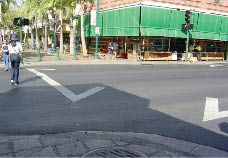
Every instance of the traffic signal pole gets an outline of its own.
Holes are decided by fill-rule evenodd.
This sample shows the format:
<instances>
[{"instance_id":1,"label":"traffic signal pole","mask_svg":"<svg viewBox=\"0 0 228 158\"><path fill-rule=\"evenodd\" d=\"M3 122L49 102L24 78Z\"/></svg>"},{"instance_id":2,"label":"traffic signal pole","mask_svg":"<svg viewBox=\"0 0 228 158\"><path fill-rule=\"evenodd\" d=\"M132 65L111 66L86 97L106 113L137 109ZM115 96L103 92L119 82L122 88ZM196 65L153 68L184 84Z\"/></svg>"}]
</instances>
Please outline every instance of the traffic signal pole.
<instances>
[{"instance_id":1,"label":"traffic signal pole","mask_svg":"<svg viewBox=\"0 0 228 158\"><path fill-rule=\"evenodd\" d=\"M187 29L187 34L186 47L186 52L185 61L188 61L189 57L188 59L189 47L189 34L190 36L189 32L188 25L187 27L186 31Z\"/></svg>"},{"instance_id":2,"label":"traffic signal pole","mask_svg":"<svg viewBox=\"0 0 228 158\"><path fill-rule=\"evenodd\" d=\"M189 40L190 36L189 38L190 32L189 33L190 28L190 24L191 26L190 21L190 14L191 14L190 10L186 10L185 15L185 28L187 32L186 47L185 61L188 61L189 60L188 56L189 52Z\"/></svg>"},{"instance_id":3,"label":"traffic signal pole","mask_svg":"<svg viewBox=\"0 0 228 158\"><path fill-rule=\"evenodd\" d=\"M22 46L22 26L19 27L20 35L20 42Z\"/></svg>"},{"instance_id":4,"label":"traffic signal pole","mask_svg":"<svg viewBox=\"0 0 228 158\"><path fill-rule=\"evenodd\" d=\"M94 59L98 59L98 42L99 30L99 26L98 22L99 18L98 19L99 13L99 0L97 0L96 13L96 31L95 29L96 37L96 45L95 50Z\"/></svg>"}]
</instances>

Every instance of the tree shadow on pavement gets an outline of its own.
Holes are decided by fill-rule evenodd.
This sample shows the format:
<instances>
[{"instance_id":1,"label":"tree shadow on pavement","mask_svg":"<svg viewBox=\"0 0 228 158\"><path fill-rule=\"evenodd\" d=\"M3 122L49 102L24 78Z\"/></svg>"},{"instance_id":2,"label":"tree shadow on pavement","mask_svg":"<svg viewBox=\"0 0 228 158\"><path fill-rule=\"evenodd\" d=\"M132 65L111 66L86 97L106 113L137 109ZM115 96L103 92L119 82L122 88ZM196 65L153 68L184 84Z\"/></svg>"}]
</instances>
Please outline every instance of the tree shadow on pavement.
<instances>
[{"instance_id":1,"label":"tree shadow on pavement","mask_svg":"<svg viewBox=\"0 0 228 158\"><path fill-rule=\"evenodd\" d=\"M176 118L153 109L149 108L150 100L110 87L100 84L88 84L84 85L66 85L65 87L69 89L76 94L79 94L91 88L98 86L106 87L105 89L97 93L77 102L73 102L64 96L54 88L50 86L36 87L25 87L21 86L17 88L12 88L9 92L0 93L0 134L49 134L70 132L77 131L99 131L122 132L129 132L155 134L170 137L217 148L223 150L228 151L228 137L209 130L188 122ZM26 82L38 79L37 77L23 81Z\"/></svg>"}]
</instances>

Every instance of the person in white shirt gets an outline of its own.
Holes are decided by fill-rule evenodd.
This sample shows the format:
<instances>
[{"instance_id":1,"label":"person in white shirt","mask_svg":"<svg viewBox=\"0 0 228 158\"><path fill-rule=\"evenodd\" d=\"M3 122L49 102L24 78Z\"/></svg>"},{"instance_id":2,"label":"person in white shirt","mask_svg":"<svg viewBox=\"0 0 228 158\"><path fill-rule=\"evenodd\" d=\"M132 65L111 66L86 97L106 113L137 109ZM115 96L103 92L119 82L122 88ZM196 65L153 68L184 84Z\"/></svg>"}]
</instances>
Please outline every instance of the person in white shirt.
<instances>
[{"instance_id":1,"label":"person in white shirt","mask_svg":"<svg viewBox=\"0 0 228 158\"><path fill-rule=\"evenodd\" d=\"M11 73L11 84L17 86L19 85L18 78L19 80L19 75L20 59L20 53L22 53L22 47L20 43L18 42L18 38L16 34L12 34L11 39L11 44L9 46L9 50L11 65L12 68Z\"/></svg>"}]
</instances>

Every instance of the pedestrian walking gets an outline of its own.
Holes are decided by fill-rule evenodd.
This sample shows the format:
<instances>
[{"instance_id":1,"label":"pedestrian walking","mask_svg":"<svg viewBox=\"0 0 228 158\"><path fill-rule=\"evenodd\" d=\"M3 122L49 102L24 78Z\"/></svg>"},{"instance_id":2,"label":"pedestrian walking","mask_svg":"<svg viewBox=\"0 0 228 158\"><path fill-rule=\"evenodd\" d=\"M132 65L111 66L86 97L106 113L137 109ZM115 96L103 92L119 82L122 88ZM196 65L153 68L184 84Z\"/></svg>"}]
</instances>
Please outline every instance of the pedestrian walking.
<instances>
[{"instance_id":1,"label":"pedestrian walking","mask_svg":"<svg viewBox=\"0 0 228 158\"><path fill-rule=\"evenodd\" d=\"M18 78L19 80L19 75L20 59L20 53L22 53L22 47L20 43L18 42L18 38L16 34L12 34L11 39L11 44L9 46L9 50L11 65L12 68L11 73L11 84L17 86L18 86L19 83Z\"/></svg>"},{"instance_id":2,"label":"pedestrian walking","mask_svg":"<svg viewBox=\"0 0 228 158\"><path fill-rule=\"evenodd\" d=\"M118 45L115 41L113 44L113 52L115 56L116 57L117 57L118 49Z\"/></svg>"},{"instance_id":3,"label":"pedestrian walking","mask_svg":"<svg viewBox=\"0 0 228 158\"><path fill-rule=\"evenodd\" d=\"M8 47L8 42L9 41L5 40L4 39L3 44L1 49L4 61L4 70L7 71L8 71L9 65L9 47L8 49L9 45Z\"/></svg>"},{"instance_id":4,"label":"pedestrian walking","mask_svg":"<svg viewBox=\"0 0 228 158\"><path fill-rule=\"evenodd\" d=\"M110 54L110 56L113 52L113 46L111 42L108 44L108 54Z\"/></svg>"}]
</instances>

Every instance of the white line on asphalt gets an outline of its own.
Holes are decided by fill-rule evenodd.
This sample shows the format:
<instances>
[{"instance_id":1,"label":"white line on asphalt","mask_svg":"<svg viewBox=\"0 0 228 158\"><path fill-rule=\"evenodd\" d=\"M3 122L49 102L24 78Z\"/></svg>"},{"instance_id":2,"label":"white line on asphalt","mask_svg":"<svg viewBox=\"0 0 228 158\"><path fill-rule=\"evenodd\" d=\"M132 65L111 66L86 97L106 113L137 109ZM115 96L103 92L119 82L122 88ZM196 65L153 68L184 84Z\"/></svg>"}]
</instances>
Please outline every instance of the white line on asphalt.
<instances>
[{"instance_id":1,"label":"white line on asphalt","mask_svg":"<svg viewBox=\"0 0 228 158\"><path fill-rule=\"evenodd\" d=\"M213 65L210 65L210 67L214 67L213 68L217 66Z\"/></svg>"},{"instance_id":2,"label":"white line on asphalt","mask_svg":"<svg viewBox=\"0 0 228 158\"><path fill-rule=\"evenodd\" d=\"M203 121L208 121L222 118L227 117L228 117L228 111L223 111L219 112L218 99L219 98L214 98L206 97L206 101L204 114Z\"/></svg>"},{"instance_id":3,"label":"white line on asphalt","mask_svg":"<svg viewBox=\"0 0 228 158\"><path fill-rule=\"evenodd\" d=\"M38 70L51 71L55 71L57 69L38 69Z\"/></svg>"},{"instance_id":4,"label":"white line on asphalt","mask_svg":"<svg viewBox=\"0 0 228 158\"><path fill-rule=\"evenodd\" d=\"M88 97L104 89L104 87L95 87L89 90L87 90L87 91L77 95L65 87L63 86L59 83L49 77L45 74L38 71L34 69L26 69L29 70L31 72L35 73L36 75L40 77L49 84L55 88L66 97L72 101L72 102L76 102L80 100Z\"/></svg>"},{"instance_id":5,"label":"white line on asphalt","mask_svg":"<svg viewBox=\"0 0 228 158\"><path fill-rule=\"evenodd\" d=\"M226 65L217 64L214 66L220 67L224 67Z\"/></svg>"}]
</instances>

